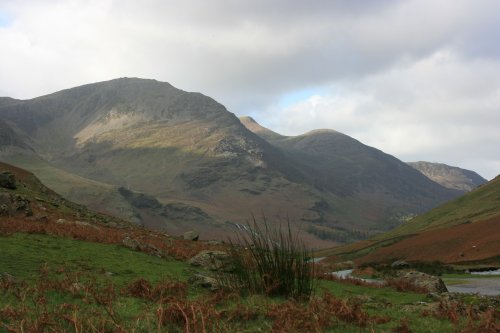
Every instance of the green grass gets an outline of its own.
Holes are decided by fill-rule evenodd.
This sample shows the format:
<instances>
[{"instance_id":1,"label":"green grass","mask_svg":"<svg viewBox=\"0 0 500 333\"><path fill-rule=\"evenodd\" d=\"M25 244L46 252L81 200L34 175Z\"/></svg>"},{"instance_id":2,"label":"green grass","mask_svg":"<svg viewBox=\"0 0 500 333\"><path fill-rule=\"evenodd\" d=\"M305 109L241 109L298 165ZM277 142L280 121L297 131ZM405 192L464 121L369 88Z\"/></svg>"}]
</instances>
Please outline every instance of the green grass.
<instances>
[{"instance_id":1,"label":"green grass","mask_svg":"<svg viewBox=\"0 0 500 333\"><path fill-rule=\"evenodd\" d=\"M187 263L159 258L131 250L118 245L100 244L45 235L12 234L8 236L0 236L0 271L14 276L16 286L5 288L5 280L0 278L0 333L4 324L19 329L23 325L24 331L31 331L42 326L74 331L73 324L83 331L126 331L148 332L157 330L159 324L162 331L175 332L185 332L186 318L190 326L190 332L202 332L202 321L207 325L207 332L270 332L283 315L297 327L289 332L299 331L308 332L307 326L314 322L309 311L310 302L320 300L315 309L323 311L322 299L326 295L331 295L342 304L341 311L356 314L356 304L360 304L360 310L371 318L383 319L380 323L369 322L367 326L359 326L352 317L322 312L322 318L331 318L332 322L321 332L371 332L372 327L376 332L391 331L400 325L402 318L406 319L412 332L454 332L464 327L466 320L460 320L458 324L453 324L450 320L420 315L434 302L425 295L409 292L398 292L390 288L373 288L334 281L319 280L316 294L311 301L290 301L281 296L271 297L263 295L211 294L204 290L183 284L187 280L189 272ZM167 282L173 286L166 289L166 298L142 297L131 294L131 283L143 278L151 287ZM74 280L84 285L85 291L69 292ZM289 305L291 310L273 318L269 313L288 309ZM478 299L471 296L466 302L477 305ZM17 318L12 310L21 311ZM55 315L59 318L57 323L52 321ZM76 324L70 320L74 315Z\"/></svg>"},{"instance_id":2,"label":"green grass","mask_svg":"<svg viewBox=\"0 0 500 333\"><path fill-rule=\"evenodd\" d=\"M39 268L43 265L55 268L65 265L69 270L81 271L103 275L103 272L110 272L109 281L120 285L137 278L146 277L150 280L155 282L168 277L182 280L186 280L187 276L184 270L187 266L185 262L167 260L131 250L119 245L100 244L46 235L24 234L15 234L8 236L0 236L0 272L6 272L18 278L31 281L37 278Z\"/></svg>"}]
</instances>

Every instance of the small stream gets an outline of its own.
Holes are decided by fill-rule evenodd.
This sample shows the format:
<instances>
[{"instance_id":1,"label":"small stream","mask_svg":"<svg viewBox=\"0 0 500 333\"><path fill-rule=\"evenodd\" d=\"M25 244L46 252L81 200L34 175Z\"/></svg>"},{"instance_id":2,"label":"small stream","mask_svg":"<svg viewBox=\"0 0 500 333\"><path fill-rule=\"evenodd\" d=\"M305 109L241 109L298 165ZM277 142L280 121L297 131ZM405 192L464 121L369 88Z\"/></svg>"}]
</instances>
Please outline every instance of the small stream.
<instances>
[{"instance_id":1,"label":"small stream","mask_svg":"<svg viewBox=\"0 0 500 333\"><path fill-rule=\"evenodd\" d=\"M477 278L466 278L446 279L445 284L449 292L462 293L471 293L490 296L496 296L500 295L500 275L499 277ZM340 278L348 278L348 277L370 282L383 284L384 280L367 279L363 279L352 276L352 268L347 270L344 270L332 272L331 274ZM500 273L498 269L497 271L479 272L473 273L479 275L496 275Z\"/></svg>"},{"instance_id":2,"label":"small stream","mask_svg":"<svg viewBox=\"0 0 500 333\"><path fill-rule=\"evenodd\" d=\"M475 278L457 279L453 283L454 279L447 279L445 283L449 292L466 293L476 293L481 295L496 296L500 295L500 277L490 278Z\"/></svg>"}]
</instances>

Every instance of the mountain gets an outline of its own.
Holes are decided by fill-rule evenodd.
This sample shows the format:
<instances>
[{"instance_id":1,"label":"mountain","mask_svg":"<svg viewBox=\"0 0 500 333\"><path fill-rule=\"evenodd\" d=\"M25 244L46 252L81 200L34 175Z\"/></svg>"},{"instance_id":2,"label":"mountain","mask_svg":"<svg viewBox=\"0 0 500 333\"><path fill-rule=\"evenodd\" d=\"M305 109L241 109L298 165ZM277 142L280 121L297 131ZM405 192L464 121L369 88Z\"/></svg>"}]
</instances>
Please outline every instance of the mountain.
<instances>
[{"instance_id":1,"label":"mountain","mask_svg":"<svg viewBox=\"0 0 500 333\"><path fill-rule=\"evenodd\" d=\"M447 188L459 190L466 192L470 191L479 186L486 183L488 181L473 171L459 168L440 163L435 163L420 161L418 162L408 162L409 165L419 171L432 180Z\"/></svg>"},{"instance_id":2,"label":"mountain","mask_svg":"<svg viewBox=\"0 0 500 333\"><path fill-rule=\"evenodd\" d=\"M440 186L399 160L335 131L316 131L295 137L286 137L265 129L254 122L253 129L244 124L221 104L202 94L182 91L165 82L132 78L122 78L78 87L29 100L2 99L0 103L0 119L9 131L9 136L0 142L0 159L31 170L52 188L69 198L97 210L113 214L152 228L178 233L191 229L200 230L205 238L225 238L254 213L275 220L290 218L296 228L307 230L305 241L317 247L362 237L393 227L409 216L422 212L456 196L458 192Z\"/></svg>"},{"instance_id":3,"label":"mountain","mask_svg":"<svg viewBox=\"0 0 500 333\"><path fill-rule=\"evenodd\" d=\"M465 264L475 264L479 263L499 265L500 249L498 245L500 241L500 175L491 181L456 199L442 205L405 223L401 226L389 232L376 236L371 239L341 247L323 251L318 255L327 256L334 256L345 259L354 259L359 263L377 262L388 263L401 259L412 261L440 261L444 263Z\"/></svg>"},{"instance_id":4,"label":"mountain","mask_svg":"<svg viewBox=\"0 0 500 333\"><path fill-rule=\"evenodd\" d=\"M460 192L446 189L427 178L401 161L377 149L368 146L346 135L336 131L327 129L315 130L299 136L282 136L263 127L250 117L241 117L241 121L247 128L281 150L307 178L307 182L324 193L331 193L341 198L350 198L335 210L348 210L351 219L344 224L341 220L339 225L348 229L348 223L355 219L359 225L368 220L384 220L385 227L398 225L412 213L425 211L435 206L437 202L455 196ZM374 224L370 228L377 229Z\"/></svg>"}]
</instances>

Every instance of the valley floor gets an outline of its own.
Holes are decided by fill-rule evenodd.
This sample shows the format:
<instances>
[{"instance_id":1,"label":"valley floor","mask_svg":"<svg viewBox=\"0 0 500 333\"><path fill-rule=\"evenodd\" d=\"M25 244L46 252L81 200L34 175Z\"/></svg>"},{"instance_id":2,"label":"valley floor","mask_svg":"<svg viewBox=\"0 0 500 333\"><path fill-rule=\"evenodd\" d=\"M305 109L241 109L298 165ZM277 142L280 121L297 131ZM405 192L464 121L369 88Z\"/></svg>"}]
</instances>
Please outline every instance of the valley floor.
<instances>
[{"instance_id":1,"label":"valley floor","mask_svg":"<svg viewBox=\"0 0 500 333\"><path fill-rule=\"evenodd\" d=\"M55 332L59 331L90 332L359 332L497 332L500 325L500 302L498 298L481 298L470 296L447 295L440 297L412 292L401 292L391 288L340 280L317 280L317 293L310 301L298 301L260 295L241 295L219 292L213 293L187 283L193 269L184 261L171 257L161 258L129 249L119 244L103 244L38 233L7 233L4 228L0 238L0 332Z\"/></svg>"}]
</instances>

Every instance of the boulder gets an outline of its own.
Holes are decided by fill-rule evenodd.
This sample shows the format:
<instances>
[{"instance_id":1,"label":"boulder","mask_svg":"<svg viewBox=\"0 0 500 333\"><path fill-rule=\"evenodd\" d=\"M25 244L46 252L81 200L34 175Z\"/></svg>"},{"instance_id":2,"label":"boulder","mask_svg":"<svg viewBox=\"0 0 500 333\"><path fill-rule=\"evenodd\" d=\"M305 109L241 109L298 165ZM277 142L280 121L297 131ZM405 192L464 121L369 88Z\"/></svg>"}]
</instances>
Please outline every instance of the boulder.
<instances>
[{"instance_id":1,"label":"boulder","mask_svg":"<svg viewBox=\"0 0 500 333\"><path fill-rule=\"evenodd\" d=\"M29 200L20 195L14 194L4 193L0 193L0 216L5 215L9 215L20 212L24 212L28 217L34 215L31 209Z\"/></svg>"},{"instance_id":2,"label":"boulder","mask_svg":"<svg viewBox=\"0 0 500 333\"><path fill-rule=\"evenodd\" d=\"M403 268L407 268L411 265L404 260L396 260L391 264L391 268L399 269Z\"/></svg>"},{"instance_id":3,"label":"boulder","mask_svg":"<svg viewBox=\"0 0 500 333\"><path fill-rule=\"evenodd\" d=\"M144 243L132 238L128 236L127 236L122 240L122 244L126 247L131 249L136 250L160 257L163 257L163 253L160 249L153 245L148 243Z\"/></svg>"},{"instance_id":4,"label":"boulder","mask_svg":"<svg viewBox=\"0 0 500 333\"><path fill-rule=\"evenodd\" d=\"M208 276L200 274L195 274L189 278L188 282L195 286L200 286L204 288L206 288L212 291L216 291L220 289L220 283L215 278Z\"/></svg>"},{"instance_id":5,"label":"boulder","mask_svg":"<svg viewBox=\"0 0 500 333\"><path fill-rule=\"evenodd\" d=\"M193 266L201 267L208 270L217 271L230 272L234 270L234 265L232 261L231 256L227 253L223 251L204 250L199 253L195 256L189 260L189 264Z\"/></svg>"},{"instance_id":6,"label":"boulder","mask_svg":"<svg viewBox=\"0 0 500 333\"><path fill-rule=\"evenodd\" d=\"M197 241L199 238L199 233L195 231L188 231L183 234L183 238L186 240Z\"/></svg>"},{"instance_id":7,"label":"boulder","mask_svg":"<svg viewBox=\"0 0 500 333\"><path fill-rule=\"evenodd\" d=\"M6 188L9 189L16 189L16 181L15 177L12 173L8 171L3 171L5 172L0 172L0 187Z\"/></svg>"},{"instance_id":8,"label":"boulder","mask_svg":"<svg viewBox=\"0 0 500 333\"><path fill-rule=\"evenodd\" d=\"M126 247L135 250L139 249L140 245L140 243L136 240L128 236L127 236L122 240L122 244Z\"/></svg>"},{"instance_id":9,"label":"boulder","mask_svg":"<svg viewBox=\"0 0 500 333\"><path fill-rule=\"evenodd\" d=\"M8 193L0 193L0 216L3 216L10 215L11 210L12 208L10 196Z\"/></svg>"},{"instance_id":10,"label":"boulder","mask_svg":"<svg viewBox=\"0 0 500 333\"><path fill-rule=\"evenodd\" d=\"M410 271L408 272L403 272L399 275L401 279L409 281L412 285L426 289L431 293L435 292L440 293L448 291L444 283L441 278L424 273L416 271Z\"/></svg>"}]
</instances>

